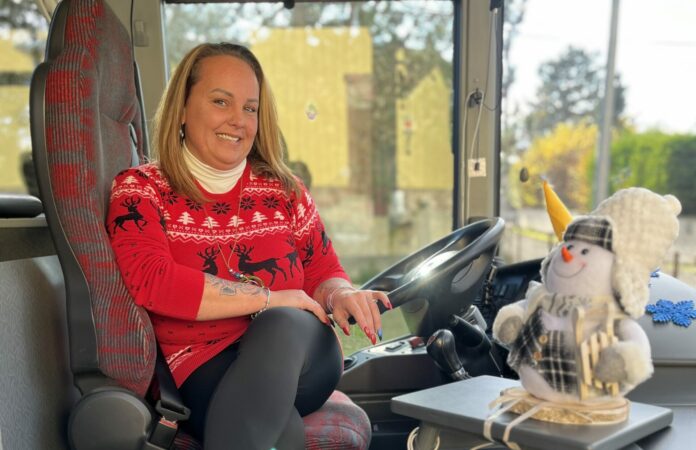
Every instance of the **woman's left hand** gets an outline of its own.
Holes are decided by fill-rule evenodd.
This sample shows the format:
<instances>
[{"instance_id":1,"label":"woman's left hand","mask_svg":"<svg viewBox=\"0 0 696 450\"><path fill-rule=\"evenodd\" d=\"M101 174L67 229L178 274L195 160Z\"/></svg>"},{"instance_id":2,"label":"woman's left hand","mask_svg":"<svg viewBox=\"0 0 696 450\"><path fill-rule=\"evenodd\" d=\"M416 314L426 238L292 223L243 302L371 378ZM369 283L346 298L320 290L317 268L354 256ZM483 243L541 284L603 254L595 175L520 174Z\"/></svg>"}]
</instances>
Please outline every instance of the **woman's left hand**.
<instances>
[{"instance_id":1,"label":"woman's left hand","mask_svg":"<svg viewBox=\"0 0 696 450\"><path fill-rule=\"evenodd\" d=\"M333 318L347 336L350 336L348 319L352 316L360 328L374 345L378 338L382 340L382 329L380 312L377 303L381 302L388 310L393 308L387 296L384 292L371 290L357 290L351 287L346 286L336 287L336 290L330 294L330 302L333 313Z\"/></svg>"}]
</instances>

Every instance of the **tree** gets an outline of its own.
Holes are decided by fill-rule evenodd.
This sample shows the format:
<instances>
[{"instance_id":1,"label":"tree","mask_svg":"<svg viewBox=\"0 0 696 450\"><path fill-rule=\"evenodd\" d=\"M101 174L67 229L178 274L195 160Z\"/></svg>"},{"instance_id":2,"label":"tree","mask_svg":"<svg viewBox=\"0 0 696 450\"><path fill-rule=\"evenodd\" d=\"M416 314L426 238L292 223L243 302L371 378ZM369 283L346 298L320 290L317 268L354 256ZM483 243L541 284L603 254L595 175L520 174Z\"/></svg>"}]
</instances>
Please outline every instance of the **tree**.
<instances>
[{"instance_id":1,"label":"tree","mask_svg":"<svg viewBox=\"0 0 696 450\"><path fill-rule=\"evenodd\" d=\"M267 220L267 216L266 216L262 213L260 211L256 211L253 216L252 221L252 222L257 223L263 222L263 221Z\"/></svg>"},{"instance_id":2,"label":"tree","mask_svg":"<svg viewBox=\"0 0 696 450\"><path fill-rule=\"evenodd\" d=\"M244 223L245 223L245 221L237 216L238 215L234 215L229 221L227 225L229 227L235 227L235 228Z\"/></svg>"},{"instance_id":3,"label":"tree","mask_svg":"<svg viewBox=\"0 0 696 450\"><path fill-rule=\"evenodd\" d=\"M19 49L28 53L32 56L34 65L38 65L42 59L43 49L45 44L44 39L39 38L40 33L46 30L47 26L47 22L41 14L35 1L19 0L0 0L0 30L4 29L15 30L25 30L28 34L28 39L17 45ZM14 84L5 82L1 84Z\"/></svg>"},{"instance_id":4,"label":"tree","mask_svg":"<svg viewBox=\"0 0 696 450\"><path fill-rule=\"evenodd\" d=\"M634 186L644 187L662 194L674 194L682 202L682 214L696 214L696 192L693 188L693 169L696 165L696 135L674 135L655 130L639 133L626 130L615 139L611 151L610 191L614 192L619 189Z\"/></svg>"},{"instance_id":5,"label":"tree","mask_svg":"<svg viewBox=\"0 0 696 450\"><path fill-rule=\"evenodd\" d=\"M194 222L194 220L190 214L186 211L184 211L177 220L177 222L181 223L184 225L188 225Z\"/></svg>"},{"instance_id":6,"label":"tree","mask_svg":"<svg viewBox=\"0 0 696 450\"><path fill-rule=\"evenodd\" d=\"M538 71L542 85L537 89L536 96L538 100L531 105L533 111L525 119L526 131L530 137L541 135L550 131L560 122L578 123L588 119L594 122L598 121L603 93L604 77L602 65L598 61L598 54L585 51L571 46L556 59L541 64ZM619 124L618 119L625 108L625 89L620 80L620 74L614 80L615 94L614 124Z\"/></svg>"},{"instance_id":7,"label":"tree","mask_svg":"<svg viewBox=\"0 0 696 450\"><path fill-rule=\"evenodd\" d=\"M533 174L535 179L546 178L553 186L555 191L569 208L574 209L586 210L589 206L591 198L591 187L587 180L587 173L593 162L597 136L597 126L589 121L582 121L576 124L560 123L548 134L535 140L510 173L511 177L515 176L523 166ZM517 186L519 190L518 195L522 206L530 206L534 207L543 205L543 197L540 182L521 184L517 182L511 182L510 186Z\"/></svg>"},{"instance_id":8,"label":"tree","mask_svg":"<svg viewBox=\"0 0 696 450\"><path fill-rule=\"evenodd\" d=\"M641 186L662 193L667 192L669 176L667 166L671 152L670 143L675 137L656 130L640 133L636 133L630 130L626 130L618 135L611 146L611 154L610 193L626 187Z\"/></svg>"},{"instance_id":9,"label":"tree","mask_svg":"<svg viewBox=\"0 0 696 450\"><path fill-rule=\"evenodd\" d=\"M674 195L681 201L682 207L682 215L692 215L696 214L696 190L694 190L694 175L693 168L696 167L696 136L692 135L685 136L677 136L668 144L671 149L666 168L667 184L666 191Z\"/></svg>"},{"instance_id":10,"label":"tree","mask_svg":"<svg viewBox=\"0 0 696 450\"><path fill-rule=\"evenodd\" d=\"M16 29L20 28L24 29L29 28L35 28L39 26L39 22L43 20L40 13L36 2L21 0L0 0L0 27L4 27Z\"/></svg>"},{"instance_id":11,"label":"tree","mask_svg":"<svg viewBox=\"0 0 696 450\"><path fill-rule=\"evenodd\" d=\"M178 63L188 51L196 45L206 42L217 41L226 41L249 45L252 30L259 30L265 27L272 26L279 21L279 13L284 10L283 4L273 4L231 3L229 4L184 4L168 6L165 10L166 14L166 19L167 58L170 65Z\"/></svg>"},{"instance_id":12,"label":"tree","mask_svg":"<svg viewBox=\"0 0 696 450\"><path fill-rule=\"evenodd\" d=\"M207 216L204 220L203 225L208 228L210 229L219 227L220 225L213 217L209 216Z\"/></svg>"}]
</instances>

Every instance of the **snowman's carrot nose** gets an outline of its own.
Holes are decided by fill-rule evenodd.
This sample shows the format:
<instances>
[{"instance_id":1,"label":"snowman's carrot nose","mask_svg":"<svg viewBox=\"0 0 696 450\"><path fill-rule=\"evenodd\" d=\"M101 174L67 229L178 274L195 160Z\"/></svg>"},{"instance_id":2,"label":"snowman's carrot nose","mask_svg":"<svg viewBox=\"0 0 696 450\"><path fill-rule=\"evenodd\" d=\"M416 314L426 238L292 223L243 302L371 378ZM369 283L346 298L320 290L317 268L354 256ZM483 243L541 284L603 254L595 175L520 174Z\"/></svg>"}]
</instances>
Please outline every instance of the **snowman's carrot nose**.
<instances>
[{"instance_id":1,"label":"snowman's carrot nose","mask_svg":"<svg viewBox=\"0 0 696 450\"><path fill-rule=\"evenodd\" d=\"M572 255L564 245L561 249L562 257L565 262L569 262L572 261L573 257Z\"/></svg>"}]
</instances>

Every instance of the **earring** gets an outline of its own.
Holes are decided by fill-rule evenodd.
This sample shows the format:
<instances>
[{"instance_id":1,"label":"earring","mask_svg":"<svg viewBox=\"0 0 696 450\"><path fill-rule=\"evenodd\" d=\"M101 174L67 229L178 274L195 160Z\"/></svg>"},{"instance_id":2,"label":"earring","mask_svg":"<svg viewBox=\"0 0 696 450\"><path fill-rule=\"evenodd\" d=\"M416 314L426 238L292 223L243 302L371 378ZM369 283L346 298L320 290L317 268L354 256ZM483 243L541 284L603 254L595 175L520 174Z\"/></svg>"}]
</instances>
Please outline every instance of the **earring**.
<instances>
[{"instance_id":1,"label":"earring","mask_svg":"<svg viewBox=\"0 0 696 450\"><path fill-rule=\"evenodd\" d=\"M183 141L185 137L184 128L184 124L181 124L179 131L179 135L180 141L184 142Z\"/></svg>"}]
</instances>

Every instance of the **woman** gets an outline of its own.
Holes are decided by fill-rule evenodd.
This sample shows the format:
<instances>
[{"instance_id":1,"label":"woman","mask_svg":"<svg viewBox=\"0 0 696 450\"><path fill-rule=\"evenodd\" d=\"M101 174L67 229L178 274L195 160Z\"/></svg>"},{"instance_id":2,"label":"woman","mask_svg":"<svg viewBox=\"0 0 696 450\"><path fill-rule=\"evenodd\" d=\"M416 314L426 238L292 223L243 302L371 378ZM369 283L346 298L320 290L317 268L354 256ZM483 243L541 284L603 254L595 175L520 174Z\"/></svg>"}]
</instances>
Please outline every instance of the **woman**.
<instances>
[{"instance_id":1,"label":"woman","mask_svg":"<svg viewBox=\"0 0 696 450\"><path fill-rule=\"evenodd\" d=\"M233 443L243 449L304 448L304 432L301 417L319 408L332 392L341 375L342 357L338 341L330 326L329 313L348 335L348 319L352 317L374 344L382 329L377 301L392 308L384 292L354 290L338 260L310 195L283 162L274 100L258 60L248 49L234 44L202 44L185 55L171 79L155 118L155 145L160 160L121 172L114 181L107 223L121 273L135 301L149 311L157 337L184 400L192 412L186 427L210 449L229 448Z\"/></svg>"}]
</instances>

